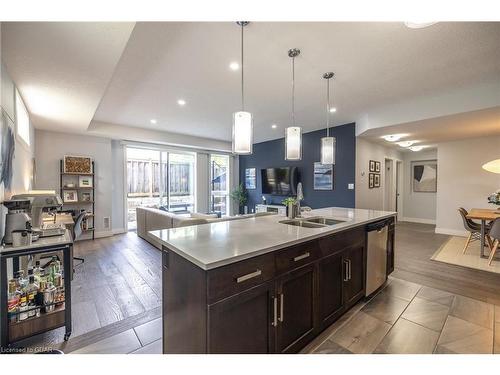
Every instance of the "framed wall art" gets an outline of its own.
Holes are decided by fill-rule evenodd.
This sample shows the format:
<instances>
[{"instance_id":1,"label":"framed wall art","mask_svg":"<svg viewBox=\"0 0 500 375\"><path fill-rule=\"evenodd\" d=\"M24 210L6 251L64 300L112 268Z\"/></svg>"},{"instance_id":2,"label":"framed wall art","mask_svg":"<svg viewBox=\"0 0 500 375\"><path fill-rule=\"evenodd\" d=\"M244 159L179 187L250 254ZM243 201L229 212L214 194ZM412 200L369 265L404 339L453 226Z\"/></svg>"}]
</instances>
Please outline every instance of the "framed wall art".
<instances>
[{"instance_id":1,"label":"framed wall art","mask_svg":"<svg viewBox=\"0 0 500 375\"><path fill-rule=\"evenodd\" d=\"M375 188L374 187L374 173L369 173L369 187L368 185L369 189Z\"/></svg>"},{"instance_id":2,"label":"framed wall art","mask_svg":"<svg viewBox=\"0 0 500 375\"><path fill-rule=\"evenodd\" d=\"M92 158L83 156L72 156L68 155L64 157L64 173L79 174L89 174L93 173L92 162Z\"/></svg>"},{"instance_id":3,"label":"framed wall art","mask_svg":"<svg viewBox=\"0 0 500 375\"><path fill-rule=\"evenodd\" d=\"M74 202L78 202L78 194L76 190L64 190L63 193L63 201L66 203Z\"/></svg>"},{"instance_id":4,"label":"framed wall art","mask_svg":"<svg viewBox=\"0 0 500 375\"><path fill-rule=\"evenodd\" d=\"M374 174L374 188L379 188L380 186L380 174Z\"/></svg>"},{"instance_id":5,"label":"framed wall art","mask_svg":"<svg viewBox=\"0 0 500 375\"><path fill-rule=\"evenodd\" d=\"M375 171L376 173L380 173L381 167L381 163L379 161L375 161Z\"/></svg>"},{"instance_id":6,"label":"framed wall art","mask_svg":"<svg viewBox=\"0 0 500 375\"><path fill-rule=\"evenodd\" d=\"M246 168L245 171L245 188L248 189L256 189L256 169L254 168Z\"/></svg>"},{"instance_id":7,"label":"framed wall art","mask_svg":"<svg viewBox=\"0 0 500 375\"><path fill-rule=\"evenodd\" d=\"M333 190L333 178L334 168L332 164L323 164L320 162L314 162L314 190Z\"/></svg>"},{"instance_id":8,"label":"framed wall art","mask_svg":"<svg viewBox=\"0 0 500 375\"><path fill-rule=\"evenodd\" d=\"M375 172L375 163L377 163L373 160L370 160L369 163L369 172Z\"/></svg>"},{"instance_id":9,"label":"framed wall art","mask_svg":"<svg viewBox=\"0 0 500 375\"><path fill-rule=\"evenodd\" d=\"M79 176L79 187L82 188L91 188L92 186L92 177L88 176Z\"/></svg>"},{"instance_id":10,"label":"framed wall art","mask_svg":"<svg viewBox=\"0 0 500 375\"><path fill-rule=\"evenodd\" d=\"M428 193L437 192L437 160L431 160L429 161L418 161L412 162L412 184L413 192L423 192Z\"/></svg>"}]
</instances>

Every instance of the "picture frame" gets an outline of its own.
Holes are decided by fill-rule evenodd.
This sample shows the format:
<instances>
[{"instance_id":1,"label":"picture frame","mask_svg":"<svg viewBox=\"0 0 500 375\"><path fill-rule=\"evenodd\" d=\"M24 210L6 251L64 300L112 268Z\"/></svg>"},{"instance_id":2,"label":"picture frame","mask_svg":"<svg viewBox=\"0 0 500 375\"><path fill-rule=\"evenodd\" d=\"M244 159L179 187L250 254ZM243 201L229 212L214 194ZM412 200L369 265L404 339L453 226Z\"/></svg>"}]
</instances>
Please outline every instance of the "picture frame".
<instances>
[{"instance_id":1,"label":"picture frame","mask_svg":"<svg viewBox=\"0 0 500 375\"><path fill-rule=\"evenodd\" d=\"M91 193L89 192L82 192L81 195L81 201L86 202L90 202L91 200Z\"/></svg>"},{"instance_id":2,"label":"picture frame","mask_svg":"<svg viewBox=\"0 0 500 375\"><path fill-rule=\"evenodd\" d=\"M331 164L323 164L320 162L314 162L314 174L313 178L314 182L314 190L333 190L334 182L334 166Z\"/></svg>"},{"instance_id":3,"label":"picture frame","mask_svg":"<svg viewBox=\"0 0 500 375\"><path fill-rule=\"evenodd\" d=\"M83 156L65 155L64 158L63 167L64 173L75 174L92 174L93 172L92 162L93 160L91 157Z\"/></svg>"},{"instance_id":4,"label":"picture frame","mask_svg":"<svg viewBox=\"0 0 500 375\"><path fill-rule=\"evenodd\" d=\"M246 168L245 171L245 188L249 190L257 189L256 188L256 168Z\"/></svg>"},{"instance_id":5,"label":"picture frame","mask_svg":"<svg viewBox=\"0 0 500 375\"><path fill-rule=\"evenodd\" d=\"M375 163L377 163L373 160L370 160L369 163L369 172L375 172Z\"/></svg>"},{"instance_id":6,"label":"picture frame","mask_svg":"<svg viewBox=\"0 0 500 375\"><path fill-rule=\"evenodd\" d=\"M90 176L79 176L79 187L82 188L91 188L93 187L92 182L92 177Z\"/></svg>"},{"instance_id":7,"label":"picture frame","mask_svg":"<svg viewBox=\"0 0 500 375\"><path fill-rule=\"evenodd\" d=\"M77 190L64 190L63 193L63 199L64 203L78 202L78 194Z\"/></svg>"},{"instance_id":8,"label":"picture frame","mask_svg":"<svg viewBox=\"0 0 500 375\"><path fill-rule=\"evenodd\" d=\"M437 160L424 160L422 161L415 161L411 163L411 175L412 191L415 193L437 193Z\"/></svg>"},{"instance_id":9,"label":"picture frame","mask_svg":"<svg viewBox=\"0 0 500 375\"><path fill-rule=\"evenodd\" d=\"M374 174L374 188L380 188L380 174Z\"/></svg>"},{"instance_id":10,"label":"picture frame","mask_svg":"<svg viewBox=\"0 0 500 375\"><path fill-rule=\"evenodd\" d=\"M381 163L379 161L375 161L375 171L376 173L380 173L381 169Z\"/></svg>"},{"instance_id":11,"label":"picture frame","mask_svg":"<svg viewBox=\"0 0 500 375\"><path fill-rule=\"evenodd\" d=\"M374 187L374 173L369 173L369 178L368 185L369 189L373 189Z\"/></svg>"}]
</instances>

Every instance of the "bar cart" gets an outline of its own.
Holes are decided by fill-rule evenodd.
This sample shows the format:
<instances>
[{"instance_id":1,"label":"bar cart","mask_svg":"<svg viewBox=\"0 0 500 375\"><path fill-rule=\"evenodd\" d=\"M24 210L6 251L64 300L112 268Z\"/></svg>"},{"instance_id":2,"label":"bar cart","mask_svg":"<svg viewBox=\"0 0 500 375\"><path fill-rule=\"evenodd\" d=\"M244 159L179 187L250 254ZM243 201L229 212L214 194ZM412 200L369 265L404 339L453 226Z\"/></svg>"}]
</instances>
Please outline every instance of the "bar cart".
<instances>
[{"instance_id":1,"label":"bar cart","mask_svg":"<svg viewBox=\"0 0 500 375\"><path fill-rule=\"evenodd\" d=\"M71 313L71 281L72 271L71 256L73 243L70 232L66 230L64 235L42 238L28 246L19 247L5 246L0 248L0 343L0 348L5 348L18 341L45 332L61 327L65 327L65 342L69 339L72 330ZM20 258L54 252L63 252L62 284L64 288L64 299L52 303L39 305L31 308L25 309L21 312L9 312L8 305L9 270L11 275L20 269ZM14 317L19 314L29 314L28 318L24 315L22 319ZM29 313L34 309L38 310L36 314ZM12 269L8 270L8 264Z\"/></svg>"}]
</instances>

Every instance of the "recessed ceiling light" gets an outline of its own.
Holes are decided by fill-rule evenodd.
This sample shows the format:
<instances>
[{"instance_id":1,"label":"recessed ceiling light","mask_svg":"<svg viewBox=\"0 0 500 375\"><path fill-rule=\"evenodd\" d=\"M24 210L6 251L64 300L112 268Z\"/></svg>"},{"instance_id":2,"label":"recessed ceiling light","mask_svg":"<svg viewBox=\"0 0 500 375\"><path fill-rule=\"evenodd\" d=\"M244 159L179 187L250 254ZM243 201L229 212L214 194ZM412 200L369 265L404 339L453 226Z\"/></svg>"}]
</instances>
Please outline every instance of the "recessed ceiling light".
<instances>
[{"instance_id":1,"label":"recessed ceiling light","mask_svg":"<svg viewBox=\"0 0 500 375\"><path fill-rule=\"evenodd\" d=\"M396 142L400 140L404 135L402 134L394 134L390 135L386 135L381 137L387 141L392 142Z\"/></svg>"},{"instance_id":2,"label":"recessed ceiling light","mask_svg":"<svg viewBox=\"0 0 500 375\"><path fill-rule=\"evenodd\" d=\"M238 62L231 62L229 66L231 70L235 71L239 69L239 67L240 67Z\"/></svg>"},{"instance_id":3,"label":"recessed ceiling light","mask_svg":"<svg viewBox=\"0 0 500 375\"><path fill-rule=\"evenodd\" d=\"M157 122L157 120L156 119L152 119L150 120L151 124L156 124Z\"/></svg>"},{"instance_id":4,"label":"recessed ceiling light","mask_svg":"<svg viewBox=\"0 0 500 375\"><path fill-rule=\"evenodd\" d=\"M408 148L411 149L409 150L416 152L420 151L425 147L423 146L413 146Z\"/></svg>"},{"instance_id":5,"label":"recessed ceiling light","mask_svg":"<svg viewBox=\"0 0 500 375\"><path fill-rule=\"evenodd\" d=\"M333 113L337 111L338 110L334 107L332 107L331 109L330 107L330 112Z\"/></svg>"},{"instance_id":6,"label":"recessed ceiling light","mask_svg":"<svg viewBox=\"0 0 500 375\"><path fill-rule=\"evenodd\" d=\"M181 106L184 106L186 103L186 101L182 99L180 99L176 102Z\"/></svg>"},{"instance_id":7,"label":"recessed ceiling light","mask_svg":"<svg viewBox=\"0 0 500 375\"><path fill-rule=\"evenodd\" d=\"M276 129L277 127L277 125L275 124L273 124L271 125L272 129Z\"/></svg>"},{"instance_id":8,"label":"recessed ceiling light","mask_svg":"<svg viewBox=\"0 0 500 375\"><path fill-rule=\"evenodd\" d=\"M397 142L398 145L402 147L405 147L406 148L411 146L417 142L415 141L403 141L401 142Z\"/></svg>"},{"instance_id":9,"label":"recessed ceiling light","mask_svg":"<svg viewBox=\"0 0 500 375\"><path fill-rule=\"evenodd\" d=\"M408 28L417 29L428 27L433 25L437 23L438 22L430 22L426 21L428 22L405 22L405 24Z\"/></svg>"}]
</instances>

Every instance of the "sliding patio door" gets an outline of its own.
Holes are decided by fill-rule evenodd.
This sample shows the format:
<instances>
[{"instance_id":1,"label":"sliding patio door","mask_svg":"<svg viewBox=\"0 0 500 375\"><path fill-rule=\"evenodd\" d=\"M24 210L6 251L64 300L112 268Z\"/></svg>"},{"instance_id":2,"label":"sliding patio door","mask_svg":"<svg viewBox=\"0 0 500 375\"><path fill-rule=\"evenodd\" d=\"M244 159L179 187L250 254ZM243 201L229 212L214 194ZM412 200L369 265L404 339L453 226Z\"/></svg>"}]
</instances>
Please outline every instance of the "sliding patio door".
<instances>
[{"instance_id":1,"label":"sliding patio door","mask_svg":"<svg viewBox=\"0 0 500 375\"><path fill-rule=\"evenodd\" d=\"M230 184L230 177L229 173L230 167L229 155L214 154L210 154L210 206L212 212L218 212L222 215L230 215L230 198L229 194Z\"/></svg>"}]
</instances>

